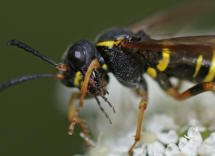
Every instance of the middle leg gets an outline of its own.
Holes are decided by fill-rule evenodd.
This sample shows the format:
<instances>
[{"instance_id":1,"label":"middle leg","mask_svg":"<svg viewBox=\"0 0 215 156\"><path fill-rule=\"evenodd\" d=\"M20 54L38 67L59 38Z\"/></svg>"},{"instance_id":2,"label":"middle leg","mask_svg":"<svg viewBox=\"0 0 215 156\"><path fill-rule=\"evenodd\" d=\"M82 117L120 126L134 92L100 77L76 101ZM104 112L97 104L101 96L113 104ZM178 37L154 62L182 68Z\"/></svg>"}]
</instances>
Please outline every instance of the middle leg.
<instances>
[{"instance_id":1,"label":"middle leg","mask_svg":"<svg viewBox=\"0 0 215 156\"><path fill-rule=\"evenodd\" d=\"M128 152L129 156L131 154L134 148L140 139L141 137L142 122L144 114L144 113L147 107L147 93L145 91L141 91L140 94L142 98L142 99L139 105L139 111L138 120L136 132L134 143L133 143Z\"/></svg>"},{"instance_id":2,"label":"middle leg","mask_svg":"<svg viewBox=\"0 0 215 156\"><path fill-rule=\"evenodd\" d=\"M135 137L134 142L130 148L128 152L129 156L131 154L134 148L139 141L141 137L142 122L145 110L146 110L147 106L147 86L145 81L143 77L141 75L141 78L137 83L138 88L136 88L137 90L137 94L141 96L141 100L139 104L139 110L138 121L137 126L136 133Z\"/></svg>"}]
</instances>

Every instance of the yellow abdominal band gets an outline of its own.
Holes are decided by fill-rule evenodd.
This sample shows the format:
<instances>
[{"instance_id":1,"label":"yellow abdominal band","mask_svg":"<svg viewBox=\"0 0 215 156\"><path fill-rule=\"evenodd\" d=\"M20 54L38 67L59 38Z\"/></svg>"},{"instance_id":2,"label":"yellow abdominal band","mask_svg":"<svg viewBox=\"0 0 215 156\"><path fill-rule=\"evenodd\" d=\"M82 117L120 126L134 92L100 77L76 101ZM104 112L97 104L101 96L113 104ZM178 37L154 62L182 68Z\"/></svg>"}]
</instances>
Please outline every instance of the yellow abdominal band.
<instances>
[{"instance_id":1,"label":"yellow abdominal band","mask_svg":"<svg viewBox=\"0 0 215 156\"><path fill-rule=\"evenodd\" d=\"M193 75L193 78L195 78L198 74L202 64L203 58L203 57L201 54L198 58L197 63L196 61L196 66L195 71Z\"/></svg>"},{"instance_id":2,"label":"yellow abdominal band","mask_svg":"<svg viewBox=\"0 0 215 156\"><path fill-rule=\"evenodd\" d=\"M215 73L215 51L214 49L211 63L211 66L207 75L205 79L204 78L204 82L210 82L214 79Z\"/></svg>"},{"instance_id":3,"label":"yellow abdominal band","mask_svg":"<svg viewBox=\"0 0 215 156\"><path fill-rule=\"evenodd\" d=\"M168 65L170 61L170 50L167 48L163 48L162 53L162 59L159 61L157 65L157 69L160 71L165 71L168 66Z\"/></svg>"}]
</instances>

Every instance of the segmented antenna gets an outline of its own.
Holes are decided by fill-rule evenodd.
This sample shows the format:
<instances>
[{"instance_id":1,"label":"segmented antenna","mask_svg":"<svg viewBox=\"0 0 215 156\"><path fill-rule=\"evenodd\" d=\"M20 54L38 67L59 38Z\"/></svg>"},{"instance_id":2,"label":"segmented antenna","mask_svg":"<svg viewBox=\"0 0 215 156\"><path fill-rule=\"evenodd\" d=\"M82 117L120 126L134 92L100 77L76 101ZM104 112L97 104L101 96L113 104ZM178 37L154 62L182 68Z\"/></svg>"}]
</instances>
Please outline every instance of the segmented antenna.
<instances>
[{"instance_id":1,"label":"segmented antenna","mask_svg":"<svg viewBox=\"0 0 215 156\"><path fill-rule=\"evenodd\" d=\"M26 51L40 58L44 61L49 63L50 64L54 66L58 69L64 71L68 70L67 69L67 66L64 64L59 64L37 51L26 44L20 41L16 40L12 40L8 42L8 45L12 45L25 50ZM50 74L32 74L34 75L29 75L16 78L8 81L1 85L0 86L0 91L1 91L13 85L29 80L40 78L55 78L60 80L64 78L63 74L54 74L56 75Z\"/></svg>"},{"instance_id":2,"label":"segmented antenna","mask_svg":"<svg viewBox=\"0 0 215 156\"><path fill-rule=\"evenodd\" d=\"M115 113L116 113L114 106L112 104L105 96L101 95L101 96L106 103L108 103L108 104L112 109L114 114Z\"/></svg>"},{"instance_id":3,"label":"segmented antenna","mask_svg":"<svg viewBox=\"0 0 215 156\"><path fill-rule=\"evenodd\" d=\"M32 48L26 44L20 41L16 40L12 40L8 42L8 45L16 46L17 47L23 49L28 52L40 58L46 62L48 62L50 64L56 66L54 67L58 67L60 65L56 63L56 62L42 54L36 50Z\"/></svg>"},{"instance_id":4,"label":"segmented antenna","mask_svg":"<svg viewBox=\"0 0 215 156\"><path fill-rule=\"evenodd\" d=\"M112 123L112 122L109 116L105 111L103 107L102 107L100 102L98 98L95 96L95 98L100 109L104 114L105 116L108 120L111 125Z\"/></svg>"},{"instance_id":5,"label":"segmented antenna","mask_svg":"<svg viewBox=\"0 0 215 156\"><path fill-rule=\"evenodd\" d=\"M16 78L8 81L4 83L0 86L0 91L1 91L13 85L29 80L40 78L58 78L57 75L49 74L36 74L32 75L29 75Z\"/></svg>"}]
</instances>

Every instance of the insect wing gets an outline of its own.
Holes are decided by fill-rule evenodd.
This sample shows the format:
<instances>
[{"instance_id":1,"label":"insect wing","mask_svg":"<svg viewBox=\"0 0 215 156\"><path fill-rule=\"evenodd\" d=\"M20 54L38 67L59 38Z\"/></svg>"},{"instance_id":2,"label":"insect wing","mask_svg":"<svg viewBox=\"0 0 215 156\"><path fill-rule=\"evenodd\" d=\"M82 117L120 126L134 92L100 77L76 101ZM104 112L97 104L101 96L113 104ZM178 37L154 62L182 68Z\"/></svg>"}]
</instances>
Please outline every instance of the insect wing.
<instances>
[{"instance_id":1,"label":"insect wing","mask_svg":"<svg viewBox=\"0 0 215 156\"><path fill-rule=\"evenodd\" d=\"M203 0L194 1L190 0L192 1L186 1L181 4L177 6L162 12L160 12L148 18L144 19L144 20L129 27L128 27L132 32L136 33L141 30L143 30L149 35L153 37L157 37L170 36L174 35L177 33L181 32L184 28L189 29L186 27L191 27L192 29L196 26L193 25L197 25L200 23L205 23L201 21L203 16L205 20L206 14L208 18L214 13L213 10L215 4L213 0L207 0L201 1Z\"/></svg>"},{"instance_id":2,"label":"insect wing","mask_svg":"<svg viewBox=\"0 0 215 156\"><path fill-rule=\"evenodd\" d=\"M133 49L137 49L135 50L128 50L130 53L138 51L138 54L141 55L146 51L156 51L160 52L161 51L165 48L167 48L172 52L184 52L184 51L192 53L200 52L203 53L209 52L213 50L215 50L215 35L207 35L203 36L194 36L178 37L165 39L157 40L151 39L143 40L139 42L128 42L123 45L124 48Z\"/></svg>"}]
</instances>

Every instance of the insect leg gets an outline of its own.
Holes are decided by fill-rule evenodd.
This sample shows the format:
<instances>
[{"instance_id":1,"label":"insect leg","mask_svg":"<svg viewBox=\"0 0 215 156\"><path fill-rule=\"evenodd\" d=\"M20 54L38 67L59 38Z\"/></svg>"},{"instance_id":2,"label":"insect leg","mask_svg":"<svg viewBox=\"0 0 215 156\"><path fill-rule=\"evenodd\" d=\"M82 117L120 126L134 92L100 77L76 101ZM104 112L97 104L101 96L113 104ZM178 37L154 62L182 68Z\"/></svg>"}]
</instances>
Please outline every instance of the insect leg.
<instances>
[{"instance_id":1,"label":"insect leg","mask_svg":"<svg viewBox=\"0 0 215 156\"><path fill-rule=\"evenodd\" d=\"M77 122L80 126L82 130L84 135L84 139L87 147L88 147L92 146L90 141L89 140L90 135L89 134L89 130L88 132L87 127L85 121L79 118L77 118L76 122L77 120Z\"/></svg>"},{"instance_id":2,"label":"insect leg","mask_svg":"<svg viewBox=\"0 0 215 156\"><path fill-rule=\"evenodd\" d=\"M68 111L68 120L69 120L71 124L70 124L68 133L71 135L72 135L74 128L74 127L77 122L75 118L75 105L74 101L80 99L81 95L81 93L79 92L74 92L70 98L69 102Z\"/></svg>"},{"instance_id":3,"label":"insect leg","mask_svg":"<svg viewBox=\"0 0 215 156\"><path fill-rule=\"evenodd\" d=\"M72 134L74 127L76 123L79 123L86 137L87 139L89 135L89 134L86 128L86 126L83 120L79 118L78 119L78 115L80 111L80 110L83 105L84 98L87 92L87 89L90 78L90 76L93 70L99 67L100 65L97 59L94 59L91 63L85 75L85 77L81 88L81 92L80 93L76 93L71 97L69 107L70 108L69 113L69 119L71 123L69 129L69 134ZM80 99L80 102L76 110L74 112L74 100L76 99ZM87 141L87 145L90 145L89 141L88 143Z\"/></svg>"},{"instance_id":4,"label":"insect leg","mask_svg":"<svg viewBox=\"0 0 215 156\"><path fill-rule=\"evenodd\" d=\"M183 100L187 99L191 97L207 91L215 91L215 83L213 82L203 82L196 85L190 88L182 93L179 93L177 89L177 87L172 86L171 82L170 81L168 76L162 73L159 73L157 80L162 88L167 92L167 94L171 95L173 97L178 100Z\"/></svg>"},{"instance_id":5,"label":"insect leg","mask_svg":"<svg viewBox=\"0 0 215 156\"><path fill-rule=\"evenodd\" d=\"M202 82L204 83L200 83L189 89L180 94L180 92L179 94L175 88L171 88L167 90L167 93L172 96L176 99L179 100L183 100L187 99L191 97L207 91L215 91L215 83L213 82Z\"/></svg>"},{"instance_id":6,"label":"insect leg","mask_svg":"<svg viewBox=\"0 0 215 156\"><path fill-rule=\"evenodd\" d=\"M87 147L91 146L91 143L88 141L87 141L90 136L85 123L84 120L80 119L79 117L75 117L75 106L74 101L80 99L81 95L81 93L79 92L74 92L71 97L69 102L68 113L68 120L70 121L69 132L67 132L71 135L72 135L74 128L74 127L77 122L80 126L83 132L86 144Z\"/></svg>"},{"instance_id":7,"label":"insect leg","mask_svg":"<svg viewBox=\"0 0 215 156\"><path fill-rule=\"evenodd\" d=\"M135 139L133 144L130 148L128 152L128 154L131 154L133 150L133 149L139 140L140 140L141 136L142 121L143 119L144 113L147 107L147 90L146 86L147 87L145 82L143 78L142 81L140 83L141 87L140 85L140 89L139 87L138 90L137 89L139 95L142 97L141 101L139 105L139 109L138 122L136 132Z\"/></svg>"},{"instance_id":8,"label":"insect leg","mask_svg":"<svg viewBox=\"0 0 215 156\"><path fill-rule=\"evenodd\" d=\"M80 103L78 109L83 106L84 97L87 92L87 89L91 73L93 72L93 70L99 67L100 67L100 65L97 59L96 59L92 60L92 61L89 67L88 68L87 72L86 72L84 80L81 88L81 92ZM79 110L75 111L78 113Z\"/></svg>"}]
</instances>

